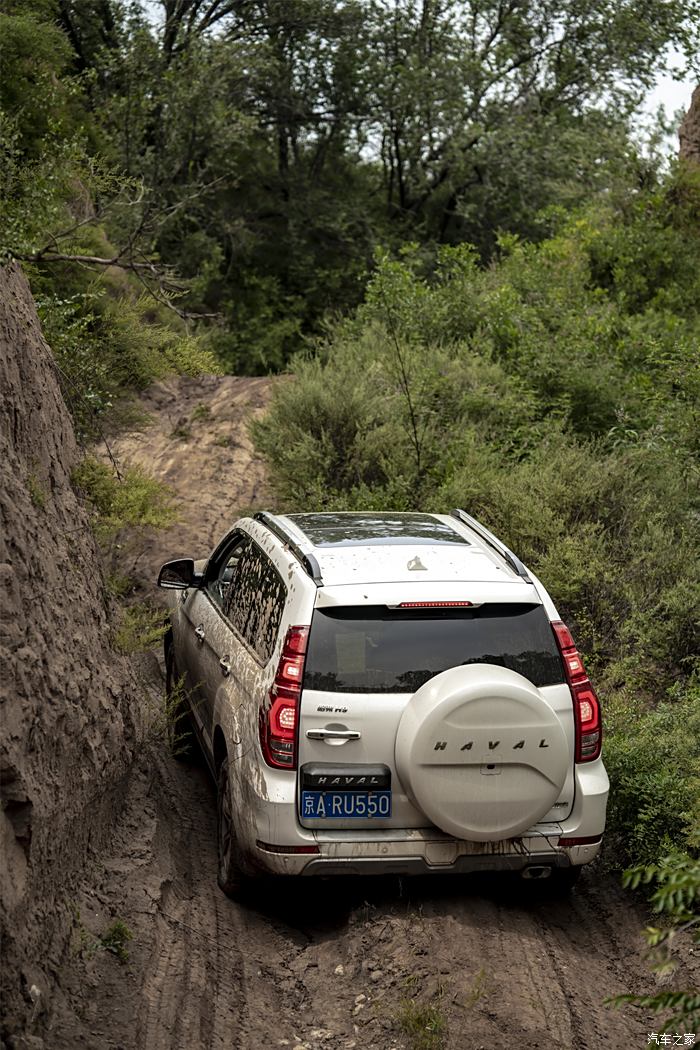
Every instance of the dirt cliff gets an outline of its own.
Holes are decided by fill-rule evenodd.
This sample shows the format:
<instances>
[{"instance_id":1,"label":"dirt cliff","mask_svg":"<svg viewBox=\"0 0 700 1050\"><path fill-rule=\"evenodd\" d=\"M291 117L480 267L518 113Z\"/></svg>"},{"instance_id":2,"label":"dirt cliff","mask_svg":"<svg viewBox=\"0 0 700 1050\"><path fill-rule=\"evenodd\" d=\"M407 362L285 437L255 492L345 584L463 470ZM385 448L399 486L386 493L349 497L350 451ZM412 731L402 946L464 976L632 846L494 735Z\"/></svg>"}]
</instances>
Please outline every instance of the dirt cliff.
<instances>
[{"instance_id":1,"label":"dirt cliff","mask_svg":"<svg viewBox=\"0 0 700 1050\"><path fill-rule=\"evenodd\" d=\"M71 485L71 472L80 457L69 414L61 394L54 359L43 338L28 283L18 266L0 268L0 579L1 583L0 656L3 672L0 688L0 784L2 803L0 818L0 927L3 943L1 1040L9 1047L39 1046L73 918L71 889L111 830L123 792L122 782L139 736L138 714L139 692L126 662L111 651L99 557L85 513Z\"/></svg>"}]
</instances>

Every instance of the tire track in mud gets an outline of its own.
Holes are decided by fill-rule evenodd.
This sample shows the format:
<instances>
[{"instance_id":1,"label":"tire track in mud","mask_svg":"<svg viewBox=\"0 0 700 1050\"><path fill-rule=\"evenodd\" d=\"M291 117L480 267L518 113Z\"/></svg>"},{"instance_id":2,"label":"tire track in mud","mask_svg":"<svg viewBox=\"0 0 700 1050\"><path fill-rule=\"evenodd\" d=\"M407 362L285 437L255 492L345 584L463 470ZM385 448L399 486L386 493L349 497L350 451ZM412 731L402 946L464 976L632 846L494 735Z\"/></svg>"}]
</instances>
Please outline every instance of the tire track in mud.
<instances>
[{"instance_id":1,"label":"tire track in mud","mask_svg":"<svg viewBox=\"0 0 700 1050\"><path fill-rule=\"evenodd\" d=\"M171 769L164 758L158 763L157 798L164 855L159 862L171 876L162 885L156 935L143 985L142 1000L135 1035L137 1047L205 1046L219 1048L235 1045L246 995L233 915L216 888L212 838L215 832L211 815L211 793L203 781L204 771Z\"/></svg>"}]
</instances>

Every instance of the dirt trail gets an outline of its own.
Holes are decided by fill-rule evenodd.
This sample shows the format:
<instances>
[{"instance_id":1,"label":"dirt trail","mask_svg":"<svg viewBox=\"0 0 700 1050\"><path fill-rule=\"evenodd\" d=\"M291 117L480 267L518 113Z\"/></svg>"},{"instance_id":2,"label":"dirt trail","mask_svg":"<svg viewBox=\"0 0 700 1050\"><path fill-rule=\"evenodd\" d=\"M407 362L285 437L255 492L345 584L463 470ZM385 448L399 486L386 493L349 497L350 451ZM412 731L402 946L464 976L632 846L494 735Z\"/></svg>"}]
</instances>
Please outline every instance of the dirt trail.
<instances>
[{"instance_id":1,"label":"dirt trail","mask_svg":"<svg viewBox=\"0 0 700 1050\"><path fill-rule=\"evenodd\" d=\"M611 879L591 871L568 902L553 900L535 884L495 878L397 879L264 882L244 905L228 901L215 886L214 791L203 768L179 766L157 740L142 756L130 781L127 802L108 856L102 858L75 896L76 925L61 974L50 1045L55 1050L257 1050L274 1046L311 1050L439 1050L475 1050L500 1045L522 1049L644 1047L655 1022L631 1008L615 1012L602 1005L603 998L623 991L647 991L654 985L640 954L645 916ZM262 470L251 451L242 423L249 414L263 409L270 382L224 378L163 384L146 402L155 419L153 428L119 442L120 455L136 455L183 496L186 521L143 557L151 563L178 551L189 552L200 535L205 548L228 523L229 509L258 501L265 485ZM133 932L123 966L98 940L118 918ZM227 429L236 466L224 479L210 459L220 428ZM173 446L172 430L200 404L207 404L183 445ZM680 980L697 984L699 969L687 952ZM154 691L161 688L160 669L154 659L149 666ZM412 1000L433 1012L420 1014Z\"/></svg>"},{"instance_id":2,"label":"dirt trail","mask_svg":"<svg viewBox=\"0 0 700 1050\"><path fill-rule=\"evenodd\" d=\"M112 452L121 464L142 466L172 490L180 515L178 523L169 529L146 536L135 551L132 561L123 566L130 574L139 576L146 587L154 587L158 569L164 561L180 556L203 557L209 552L236 518L251 508L263 509L266 497L264 467L253 447L248 431L248 422L262 414L269 400L272 382L269 378L203 376L198 378L176 377L153 386L140 401L147 422L139 428L121 435L111 444Z\"/></svg>"}]
</instances>

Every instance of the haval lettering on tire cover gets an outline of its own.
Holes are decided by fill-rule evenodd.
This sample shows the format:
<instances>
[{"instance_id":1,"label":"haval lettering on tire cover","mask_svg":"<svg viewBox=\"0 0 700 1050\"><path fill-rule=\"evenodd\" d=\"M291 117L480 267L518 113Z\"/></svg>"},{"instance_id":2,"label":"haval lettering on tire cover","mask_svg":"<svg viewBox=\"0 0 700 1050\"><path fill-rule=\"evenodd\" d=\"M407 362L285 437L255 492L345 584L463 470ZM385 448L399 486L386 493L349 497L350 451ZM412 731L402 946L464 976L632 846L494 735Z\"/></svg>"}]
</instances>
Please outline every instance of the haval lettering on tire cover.
<instances>
[{"instance_id":1,"label":"haval lettering on tire cover","mask_svg":"<svg viewBox=\"0 0 700 1050\"><path fill-rule=\"evenodd\" d=\"M219 884L228 895L239 895L256 875L421 874L510 871L566 888L600 850L609 784L601 756L600 704L571 635L540 581L501 541L463 510L448 515L413 513L307 513L282 516L263 513L236 521L207 559L182 558L163 565L158 582L172 597L165 646L172 706L186 733L186 747L178 749L177 722L171 735L174 753L191 758L195 740L218 786Z\"/></svg>"}]
</instances>

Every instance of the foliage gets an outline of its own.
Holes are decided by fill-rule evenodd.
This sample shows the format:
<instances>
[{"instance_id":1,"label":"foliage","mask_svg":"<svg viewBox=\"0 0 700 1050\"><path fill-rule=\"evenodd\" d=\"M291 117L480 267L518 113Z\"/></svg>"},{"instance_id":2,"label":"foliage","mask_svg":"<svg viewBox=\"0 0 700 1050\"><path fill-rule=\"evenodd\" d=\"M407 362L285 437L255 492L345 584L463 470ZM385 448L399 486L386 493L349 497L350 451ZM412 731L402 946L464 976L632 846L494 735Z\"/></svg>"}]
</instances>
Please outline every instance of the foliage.
<instances>
[{"instance_id":1,"label":"foliage","mask_svg":"<svg viewBox=\"0 0 700 1050\"><path fill-rule=\"evenodd\" d=\"M643 149L631 141L635 108L675 47L690 61L697 50L698 0L564 0L558 3L464 5L460 0L274 0L246 3L90 0L7 0L2 24L3 50L0 84L0 167L6 189L0 206L1 252L47 265L63 254L86 256L85 229L101 226L114 253L101 258L127 267L163 301L207 317L206 342L231 371L263 372L281 369L309 334L320 334L326 317L359 304L378 242L398 247L409 236L425 245L474 243L482 261L494 257L499 230L538 240L550 233L562 211L623 186L654 183L658 157L653 143Z\"/></svg>"},{"instance_id":2,"label":"foliage","mask_svg":"<svg viewBox=\"0 0 700 1050\"><path fill-rule=\"evenodd\" d=\"M114 646L117 651L124 654L130 654L149 651L155 647L162 639L167 629L167 625L164 621L163 610L146 602L125 607L121 609L119 622L114 633Z\"/></svg>"},{"instance_id":3,"label":"foliage","mask_svg":"<svg viewBox=\"0 0 700 1050\"><path fill-rule=\"evenodd\" d=\"M99 130L91 106L96 88L94 68L74 69L76 39L61 32L56 4L32 0L24 5L8 4L9 12L0 14L0 181L0 263L13 258L28 260L29 275L46 335L56 355L64 391L81 435L93 439L102 427L100 417L131 392L173 371L189 374L218 370L215 359L176 315L173 299L179 288L159 261L145 258L165 220L140 181L117 169L99 145ZM97 258L97 272L85 263ZM131 277L120 266L132 269Z\"/></svg>"},{"instance_id":4,"label":"foliage","mask_svg":"<svg viewBox=\"0 0 700 1050\"><path fill-rule=\"evenodd\" d=\"M99 938L99 942L102 948L110 952L115 955L121 964L125 964L128 960L129 956L128 945L133 938L133 933L123 920L117 918L105 931Z\"/></svg>"},{"instance_id":5,"label":"foliage","mask_svg":"<svg viewBox=\"0 0 700 1050\"><path fill-rule=\"evenodd\" d=\"M88 455L74 471L72 480L79 490L89 501L93 509L93 524L97 537L104 542L111 539L117 534L127 529L166 528L176 520L176 513L169 492L165 486L151 477L139 467L132 467L126 470L123 475L117 475L112 467Z\"/></svg>"},{"instance_id":6,"label":"foliage","mask_svg":"<svg viewBox=\"0 0 700 1050\"><path fill-rule=\"evenodd\" d=\"M27 488L31 501L36 508L41 509L45 508L47 497L47 493L45 488L35 471L31 471L27 476Z\"/></svg>"},{"instance_id":7,"label":"foliage","mask_svg":"<svg viewBox=\"0 0 700 1050\"><path fill-rule=\"evenodd\" d=\"M654 970L657 974L667 976L673 973L677 963L672 954L674 939L681 933L688 933L693 943L700 945L700 860L686 854L672 853L663 857L657 864L636 867L626 872L624 879L626 887L636 889L640 884L655 885L651 898L655 912L672 924L666 927L648 927L645 934ZM700 1027L700 993L696 990L665 989L652 994L642 995L623 994L608 1001L615 1006L630 1003L646 1010L667 1015L662 1031L681 1030L697 1032Z\"/></svg>"},{"instance_id":8,"label":"foliage","mask_svg":"<svg viewBox=\"0 0 700 1050\"><path fill-rule=\"evenodd\" d=\"M412 1050L439 1050L444 1044L444 1038L446 1034L446 1021L439 997L428 1003L421 1002L415 998L405 999L396 1020L400 1031L409 1038Z\"/></svg>"},{"instance_id":9,"label":"foliage","mask_svg":"<svg viewBox=\"0 0 700 1050\"><path fill-rule=\"evenodd\" d=\"M146 295L135 295L134 290L108 275L90 279L81 273L74 277L54 273L34 276L33 283L38 311L44 334L52 349L59 369L64 393L80 435L91 439L98 435L104 418L116 418L125 398L169 374L194 375L221 371L219 364L199 339L182 330Z\"/></svg>"},{"instance_id":10,"label":"foliage","mask_svg":"<svg viewBox=\"0 0 700 1050\"><path fill-rule=\"evenodd\" d=\"M694 682L686 687L674 689L654 710L640 711L631 692L614 694L610 699L606 722L608 729L605 745L605 761L611 783L608 817L608 848L618 864L652 865L660 855L676 850L690 848L700 806L700 684Z\"/></svg>"}]
</instances>

